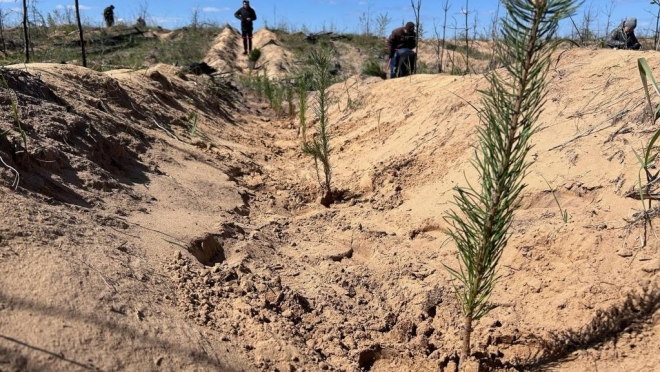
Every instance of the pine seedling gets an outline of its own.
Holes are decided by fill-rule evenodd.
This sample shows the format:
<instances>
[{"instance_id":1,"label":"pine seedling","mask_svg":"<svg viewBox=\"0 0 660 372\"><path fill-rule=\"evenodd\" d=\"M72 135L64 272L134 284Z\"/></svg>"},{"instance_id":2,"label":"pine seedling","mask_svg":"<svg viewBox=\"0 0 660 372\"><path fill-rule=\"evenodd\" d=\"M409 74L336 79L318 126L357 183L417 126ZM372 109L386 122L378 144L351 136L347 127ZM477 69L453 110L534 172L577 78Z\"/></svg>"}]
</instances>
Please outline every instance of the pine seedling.
<instances>
[{"instance_id":1,"label":"pine seedling","mask_svg":"<svg viewBox=\"0 0 660 372\"><path fill-rule=\"evenodd\" d=\"M273 85L273 98L271 104L271 106L275 111L279 116L282 113L283 109L282 105L284 96L284 88L281 84L275 83Z\"/></svg>"},{"instance_id":2,"label":"pine seedling","mask_svg":"<svg viewBox=\"0 0 660 372\"><path fill-rule=\"evenodd\" d=\"M331 82L331 77L330 73L332 57L329 51L323 49L319 51L312 51L310 58L312 64L314 84L318 90L315 99L314 111L319 121L316 134L310 141L304 141L302 152L314 158L317 177L321 188L325 190L325 196L323 199L328 200L331 195L331 182L332 174L330 162L330 158L331 148L329 143L331 138L328 128L328 110L330 102L329 94L327 90ZM319 168L319 163L321 164L325 180L321 180Z\"/></svg>"},{"instance_id":3,"label":"pine seedling","mask_svg":"<svg viewBox=\"0 0 660 372\"><path fill-rule=\"evenodd\" d=\"M306 75L302 75L298 80L297 78L296 87L299 104L299 112L300 130L303 140L303 144L307 143L307 139L306 132L307 132L306 121L307 99L310 83Z\"/></svg>"},{"instance_id":4,"label":"pine seedling","mask_svg":"<svg viewBox=\"0 0 660 372\"><path fill-rule=\"evenodd\" d=\"M188 119L191 125L190 126L190 137L191 139L195 136L197 128L198 118L198 113L193 111L189 114Z\"/></svg>"},{"instance_id":5,"label":"pine seedling","mask_svg":"<svg viewBox=\"0 0 660 372\"><path fill-rule=\"evenodd\" d=\"M655 144L660 136L660 129L654 133L651 139L642 149L641 154L632 149L640 165L638 173L638 178L639 196L644 210L646 213L646 207L644 203L645 199L645 195L649 195L651 185L658 177L660 170L654 174L650 172L650 168L654 163L660 153L654 150ZM660 104L653 108L649 88L649 83L660 97L660 89L645 58L638 58L638 67L643 86L651 114L651 125L655 124L660 115ZM645 175L647 184L643 187L641 175L643 171ZM648 199L648 208L651 209L651 198Z\"/></svg>"},{"instance_id":6,"label":"pine seedling","mask_svg":"<svg viewBox=\"0 0 660 372\"><path fill-rule=\"evenodd\" d=\"M262 78L263 87L264 95L268 102L271 107L272 107L273 103L274 93L274 87L272 83L268 77L264 75Z\"/></svg>"},{"instance_id":7,"label":"pine seedling","mask_svg":"<svg viewBox=\"0 0 660 372\"><path fill-rule=\"evenodd\" d=\"M255 93L260 100L262 99L264 95L263 88L262 80L262 76L257 73L257 74L254 80Z\"/></svg>"},{"instance_id":8,"label":"pine seedling","mask_svg":"<svg viewBox=\"0 0 660 372\"><path fill-rule=\"evenodd\" d=\"M578 4L576 0L502 0L508 14L502 25L502 37L494 47L499 57L512 56L512 63L505 66L503 70L490 72L486 77L491 87L482 92L482 108L477 109L481 124L478 130L478 142L472 164L479 175L480 188L468 183L468 187L455 187L454 203L458 209L449 211L445 218L449 225L447 232L458 248L459 269L445 267L458 282L454 287L464 317L462 355L460 360L465 361L471 354L470 341L474 323L492 310L489 299L496 285L498 264L508 240L508 231L514 215L520 204L519 197L524 187L523 180L529 166L525 158L531 146L530 139L537 129L535 124L542 110L546 95L546 77L551 61L551 55L557 46L557 41L552 40L560 21L572 13Z\"/></svg>"},{"instance_id":9,"label":"pine seedling","mask_svg":"<svg viewBox=\"0 0 660 372\"><path fill-rule=\"evenodd\" d=\"M286 88L286 98L288 106L288 112L289 118L293 118L295 115L295 108L293 103L294 95L294 90L293 86L289 83L287 81Z\"/></svg>"},{"instance_id":10,"label":"pine seedling","mask_svg":"<svg viewBox=\"0 0 660 372\"><path fill-rule=\"evenodd\" d=\"M22 126L19 115L18 110L18 99L16 93L10 88L8 83L6 79L3 74L0 74L3 84L9 93L11 104L11 108L14 121L17 127L17 129L23 141L24 147L27 151L27 135ZM7 133L5 132L3 135Z\"/></svg>"}]
</instances>

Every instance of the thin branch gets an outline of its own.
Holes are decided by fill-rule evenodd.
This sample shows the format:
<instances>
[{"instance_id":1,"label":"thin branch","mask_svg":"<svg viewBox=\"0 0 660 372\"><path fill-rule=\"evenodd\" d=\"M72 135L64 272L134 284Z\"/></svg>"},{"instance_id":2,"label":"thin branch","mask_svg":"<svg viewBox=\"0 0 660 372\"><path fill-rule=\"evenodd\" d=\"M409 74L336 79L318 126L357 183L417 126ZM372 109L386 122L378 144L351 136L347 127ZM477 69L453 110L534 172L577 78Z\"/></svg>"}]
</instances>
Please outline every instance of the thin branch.
<instances>
[{"instance_id":1,"label":"thin branch","mask_svg":"<svg viewBox=\"0 0 660 372\"><path fill-rule=\"evenodd\" d=\"M158 123L153 117L152 120L155 123L157 127L161 129L167 134L173 138L177 139L180 142L182 142L174 133L168 130L163 126Z\"/></svg>"},{"instance_id":2,"label":"thin branch","mask_svg":"<svg viewBox=\"0 0 660 372\"><path fill-rule=\"evenodd\" d=\"M9 169L14 173L15 173L15 178L13 182L12 183L12 188L15 190L17 190L19 183L20 179L20 175L18 171L14 168L10 166L0 157L0 163L1 161L3 165Z\"/></svg>"},{"instance_id":3,"label":"thin branch","mask_svg":"<svg viewBox=\"0 0 660 372\"><path fill-rule=\"evenodd\" d=\"M562 143L552 147L547 151L551 151L565 146L570 143L579 139L587 136L594 133L601 131L614 125L614 123L600 128L597 127L602 124L611 120L615 121L622 117L630 111L630 109L625 109L606 119L595 126L590 127L589 129Z\"/></svg>"}]
</instances>

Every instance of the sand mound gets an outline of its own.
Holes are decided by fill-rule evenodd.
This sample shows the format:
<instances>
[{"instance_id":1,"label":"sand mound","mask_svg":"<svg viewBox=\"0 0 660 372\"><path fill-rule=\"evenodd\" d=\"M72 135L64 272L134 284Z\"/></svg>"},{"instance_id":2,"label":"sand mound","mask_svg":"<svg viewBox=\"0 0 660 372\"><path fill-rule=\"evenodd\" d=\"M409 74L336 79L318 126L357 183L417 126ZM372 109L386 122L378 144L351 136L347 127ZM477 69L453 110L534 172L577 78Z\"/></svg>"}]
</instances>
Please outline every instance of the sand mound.
<instances>
[{"instance_id":1,"label":"sand mound","mask_svg":"<svg viewBox=\"0 0 660 372\"><path fill-rule=\"evenodd\" d=\"M229 26L226 26L216 38L212 47L204 59L204 62L222 72L233 71L237 70L237 61L239 53L237 47L238 44L241 40L240 34L236 30Z\"/></svg>"},{"instance_id":2,"label":"sand mound","mask_svg":"<svg viewBox=\"0 0 660 372\"><path fill-rule=\"evenodd\" d=\"M259 48L261 51L261 56L255 66L256 71L260 72L267 71L268 76L274 79L278 79L287 76L291 76L294 71L294 58L292 53L281 46L274 33L266 29L259 29L254 33L253 40L253 48ZM250 72L248 65L248 58L242 54L243 50L242 38L238 31L228 26L218 35L213 46L203 61L220 71L234 71L246 74Z\"/></svg>"},{"instance_id":3,"label":"sand mound","mask_svg":"<svg viewBox=\"0 0 660 372\"><path fill-rule=\"evenodd\" d=\"M282 47L275 34L269 30L261 28L254 35L253 46L259 48L262 53L258 64L267 70L269 76L276 79L292 75L294 71L294 57L292 53Z\"/></svg>"}]
</instances>

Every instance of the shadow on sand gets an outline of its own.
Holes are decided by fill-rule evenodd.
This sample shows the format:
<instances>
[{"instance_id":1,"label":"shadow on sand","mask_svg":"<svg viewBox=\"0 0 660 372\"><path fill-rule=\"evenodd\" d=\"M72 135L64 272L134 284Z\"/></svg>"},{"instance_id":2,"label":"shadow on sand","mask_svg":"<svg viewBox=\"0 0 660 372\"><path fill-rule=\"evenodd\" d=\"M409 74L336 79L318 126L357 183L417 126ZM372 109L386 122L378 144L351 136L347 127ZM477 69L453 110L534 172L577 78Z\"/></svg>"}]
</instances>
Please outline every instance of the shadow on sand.
<instances>
[{"instance_id":1,"label":"shadow on sand","mask_svg":"<svg viewBox=\"0 0 660 372\"><path fill-rule=\"evenodd\" d=\"M0 291L0 303L8 304L9 308L18 309L49 316L72 320L83 321L107 333L119 333L131 340L136 340L146 348L162 350L164 354L176 356L194 365L196 370L201 370L231 372L238 372L243 370L224 364L212 350L205 351L206 347L200 345L175 343L147 335L142 332L124 325L101 319L95 315L76 312L53 306L37 303L26 299L8 296ZM91 363L74 360L66 357L60 353L54 352L39 346L30 344L17 338L0 334L0 370L9 363L9 370L52 371L66 366L65 370L88 370L101 371ZM46 354L46 358L58 364L60 368L53 365L44 365L42 360L29 360L30 351ZM11 344L15 347L7 347ZM204 343L209 346L208 342Z\"/></svg>"}]
</instances>

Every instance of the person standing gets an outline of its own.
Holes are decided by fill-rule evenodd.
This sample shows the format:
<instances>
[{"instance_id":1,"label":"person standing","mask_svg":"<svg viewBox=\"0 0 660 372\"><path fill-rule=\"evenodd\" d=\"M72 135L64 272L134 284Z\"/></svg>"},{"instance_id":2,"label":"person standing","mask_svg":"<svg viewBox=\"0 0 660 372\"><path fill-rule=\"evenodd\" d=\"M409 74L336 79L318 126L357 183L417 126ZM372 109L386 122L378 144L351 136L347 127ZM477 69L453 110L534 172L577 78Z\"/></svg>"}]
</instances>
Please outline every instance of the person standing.
<instances>
[{"instance_id":1,"label":"person standing","mask_svg":"<svg viewBox=\"0 0 660 372\"><path fill-rule=\"evenodd\" d=\"M112 27L114 24L114 9L115 9L114 5L111 5L105 8L103 13L104 19L108 28Z\"/></svg>"},{"instance_id":2,"label":"person standing","mask_svg":"<svg viewBox=\"0 0 660 372\"><path fill-rule=\"evenodd\" d=\"M252 51L252 43L253 23L257 18L255 10L251 8L250 4L248 0L243 0L243 6L235 12L234 16L241 21L241 29L243 41L244 50L243 54L246 55Z\"/></svg>"},{"instance_id":3,"label":"person standing","mask_svg":"<svg viewBox=\"0 0 660 372\"><path fill-rule=\"evenodd\" d=\"M637 25L637 19L633 17L630 17L622 23L622 25L610 33L606 45L610 48L639 50L641 46L634 33L634 30Z\"/></svg>"}]
</instances>

